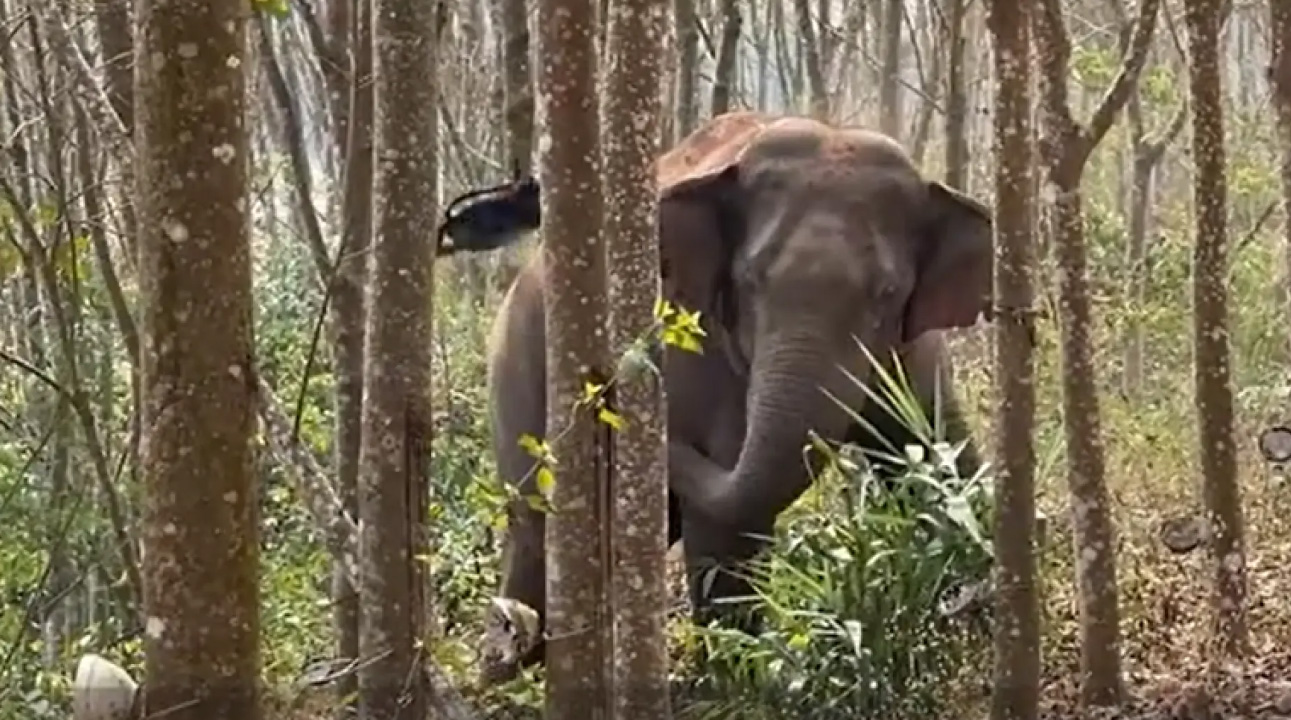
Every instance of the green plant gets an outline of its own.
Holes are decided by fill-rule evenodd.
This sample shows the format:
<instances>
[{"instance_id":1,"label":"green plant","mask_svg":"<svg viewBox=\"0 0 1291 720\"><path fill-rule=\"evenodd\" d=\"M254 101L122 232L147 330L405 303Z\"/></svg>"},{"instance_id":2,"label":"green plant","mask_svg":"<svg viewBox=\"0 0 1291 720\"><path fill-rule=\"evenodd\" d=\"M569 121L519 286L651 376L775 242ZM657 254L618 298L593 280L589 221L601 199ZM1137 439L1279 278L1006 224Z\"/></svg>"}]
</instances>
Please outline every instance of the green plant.
<instances>
[{"instance_id":1,"label":"green plant","mask_svg":"<svg viewBox=\"0 0 1291 720\"><path fill-rule=\"evenodd\" d=\"M755 562L749 574L765 623L758 637L718 627L695 628L695 641L702 646L708 662L695 690L701 698L690 709L690 716L704 719L801 717L808 707L811 718L934 717L948 705L947 687L983 643L982 624L956 602L959 589L982 586L992 562L988 527L992 484L982 471L972 478L957 477L954 459L961 449L936 440L936 425L923 417L900 370L892 375L881 373L869 401L881 403L927 444L900 448L888 459L904 469L898 477L879 482L854 447L831 448L817 441L816 448L827 455L828 467L811 492L791 510L765 558Z\"/></svg>"}]
</instances>

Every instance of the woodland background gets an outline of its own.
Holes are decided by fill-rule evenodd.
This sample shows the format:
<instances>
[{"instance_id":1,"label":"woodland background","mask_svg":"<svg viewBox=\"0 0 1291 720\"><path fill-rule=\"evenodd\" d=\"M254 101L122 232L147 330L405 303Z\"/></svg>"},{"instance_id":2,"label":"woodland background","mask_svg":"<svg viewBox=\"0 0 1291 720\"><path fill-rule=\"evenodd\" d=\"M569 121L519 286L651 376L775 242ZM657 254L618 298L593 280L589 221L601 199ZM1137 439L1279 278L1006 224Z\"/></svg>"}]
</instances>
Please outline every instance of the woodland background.
<instances>
[{"instance_id":1,"label":"woodland background","mask_svg":"<svg viewBox=\"0 0 1291 720\"><path fill-rule=\"evenodd\" d=\"M1225 708L1227 717L1291 716L1291 497L1257 452L1259 432L1287 420L1291 355L1291 10L1270 1L1047 0L1032 7L1031 118L1038 140L1028 193L1034 204L1034 474L1038 505L1048 518L1039 547L1041 706L1057 716L1110 690L1080 675L1081 658L1120 657L1102 676L1125 681L1129 710L1176 718ZM133 206L135 175L152 172L133 142L142 107L131 65L141 19L119 0L1 0L0 55L0 557L0 718L67 717L70 664L91 650L142 674L145 635L139 613L147 467L140 453L140 235L166 230ZM371 6L361 0L256 0L245 56L257 414L255 473L260 483L260 672L271 717L319 717L343 711L356 690L354 671L321 688L309 684L357 656L357 599L346 582L344 526L328 503L357 504L364 284L363 266L337 249L366 247L375 198L370 130L386 120L372 107ZM989 510L981 484L949 477L934 501L900 512L936 514L947 530L935 543L913 541L884 507L838 507L829 492L812 492L786 517L762 585L772 631L755 639L689 626L676 567L669 644L677 716L776 717L952 716L986 712L992 691L990 634L978 623L941 618L947 575L972 575L988 564ZM926 171L990 204L997 201L991 8L985 0L792 1L674 0L668 25L660 118L664 148L716 113L747 107L875 126L899 138ZM489 452L483 354L495 307L532 243L515 250L438 261L434 266L429 527L429 653L482 717L525 717L542 707L542 683L530 676L491 691L471 690L486 604L496 585L504 493L496 484ZM435 77L419 77L436 109L421 132L435 150L428 207L531 167L544 120L533 115L538 0L462 0L411 13L434 32ZM979 442L998 464L996 330L983 323L954 334L956 376ZM1214 63L1189 49L1208 18L1223 19ZM1105 510L1110 527L1067 519L1073 502ZM1188 542L1208 527L1229 528L1213 543ZM692 658L702 644L715 664L700 674Z\"/></svg>"}]
</instances>

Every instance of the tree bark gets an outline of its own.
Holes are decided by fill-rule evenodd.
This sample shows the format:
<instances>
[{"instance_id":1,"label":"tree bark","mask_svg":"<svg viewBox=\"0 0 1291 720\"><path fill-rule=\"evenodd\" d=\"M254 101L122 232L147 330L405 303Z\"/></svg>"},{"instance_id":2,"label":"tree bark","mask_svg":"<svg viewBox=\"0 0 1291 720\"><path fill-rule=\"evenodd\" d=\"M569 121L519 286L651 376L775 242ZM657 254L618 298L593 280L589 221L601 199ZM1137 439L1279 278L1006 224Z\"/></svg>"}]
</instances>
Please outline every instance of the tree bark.
<instances>
[{"instance_id":1,"label":"tree bark","mask_svg":"<svg viewBox=\"0 0 1291 720\"><path fill-rule=\"evenodd\" d=\"M1219 49L1218 45L1222 3L1217 0L1185 0L1185 16L1188 37L1189 81L1193 121L1194 201L1197 223L1193 262L1195 393L1204 499L1211 527L1210 542L1214 574L1213 607L1213 637L1217 651L1232 658L1248 650L1246 570L1243 515L1237 474L1230 350L1228 337L1229 319L1227 287L1228 263L1226 154Z\"/></svg>"},{"instance_id":2,"label":"tree bark","mask_svg":"<svg viewBox=\"0 0 1291 720\"><path fill-rule=\"evenodd\" d=\"M1088 264L1084 233L1083 202L1080 188L1087 160L1106 134L1132 92L1149 51L1160 0L1141 0L1136 27L1118 75L1098 106L1088 127L1081 126L1072 116L1067 88L1071 47L1059 0L1043 0L1033 12L1042 111L1043 137L1041 143L1046 178L1054 196L1048 217L1059 264L1059 307L1063 372L1063 411L1068 461L1068 483L1073 526L1081 623L1081 703L1087 706L1112 706L1122 698L1118 591L1116 581L1115 532L1108 503L1100 405L1092 353L1092 312L1088 284Z\"/></svg>"},{"instance_id":3,"label":"tree bark","mask_svg":"<svg viewBox=\"0 0 1291 720\"><path fill-rule=\"evenodd\" d=\"M673 12L677 35L678 57L675 85L676 86L674 134L670 142L675 143L688 136L695 128L699 120L698 95L697 89L699 38L695 6L695 0L673 0Z\"/></svg>"},{"instance_id":4,"label":"tree bark","mask_svg":"<svg viewBox=\"0 0 1291 720\"><path fill-rule=\"evenodd\" d=\"M731 103L737 80L737 58L743 21L739 7L739 0L721 0L723 27L714 74L714 81L712 91L710 114L714 116L728 112L731 108Z\"/></svg>"},{"instance_id":5,"label":"tree bark","mask_svg":"<svg viewBox=\"0 0 1291 720\"><path fill-rule=\"evenodd\" d=\"M805 65L810 99L810 115L819 120L827 120L830 112L828 93L826 86L824 65L820 48L821 44L813 23L809 0L794 0L794 6L802 47L802 61Z\"/></svg>"},{"instance_id":6,"label":"tree bark","mask_svg":"<svg viewBox=\"0 0 1291 720\"><path fill-rule=\"evenodd\" d=\"M344 123L340 111L335 114L333 143L343 163L345 183L341 204L341 234L335 278L321 278L332 283L330 330L333 353L335 446L334 458L337 483L345 512L351 518L358 519L358 477L362 424L364 343L364 290L366 283L368 250L372 239L373 143L372 27L371 3L366 0L332 0L338 6L350 5L350 12L333 14L332 37L339 57L352 57L352 67L344 92ZM359 658L360 599L358 589L351 584L346 568L357 559L335 559L332 570L333 623L336 630L338 657ZM356 675L350 675L337 682L338 714L351 713L358 688Z\"/></svg>"},{"instance_id":7,"label":"tree bark","mask_svg":"<svg viewBox=\"0 0 1291 720\"><path fill-rule=\"evenodd\" d=\"M1278 131L1281 145L1281 174L1285 223L1285 276L1283 281L1284 311L1288 321L1287 327L1291 328L1291 5L1281 0L1269 0L1272 47L1272 55L1268 73L1277 114ZM1291 334L1287 339L1287 362L1291 364Z\"/></svg>"},{"instance_id":8,"label":"tree bark","mask_svg":"<svg viewBox=\"0 0 1291 720\"><path fill-rule=\"evenodd\" d=\"M946 113L945 120L945 181L947 185L967 193L967 131L968 99L966 85L967 71L965 66L966 50L966 41L964 29L967 10L967 0L951 0L948 20Z\"/></svg>"},{"instance_id":9,"label":"tree bark","mask_svg":"<svg viewBox=\"0 0 1291 720\"><path fill-rule=\"evenodd\" d=\"M636 372L621 368L616 385L617 411L628 423L615 437L611 587L615 638L615 720L670 720L671 714L668 679L666 554L668 517L665 418L661 378L638 367ZM659 266L655 159L659 156L657 99L661 85L666 9L658 0L612 0L603 109L603 187L615 189L606 195L604 211L609 273L609 298L613 313L610 345L619 351L635 346L654 324L653 309L659 286Z\"/></svg>"},{"instance_id":10,"label":"tree bark","mask_svg":"<svg viewBox=\"0 0 1291 720\"><path fill-rule=\"evenodd\" d=\"M880 128L882 132L900 140L902 123L901 90L899 83L901 51L901 32L903 12L903 0L885 0L883 7L883 68L880 83Z\"/></svg>"},{"instance_id":11,"label":"tree bark","mask_svg":"<svg viewBox=\"0 0 1291 720\"><path fill-rule=\"evenodd\" d=\"M185 720L260 717L259 554L258 494L251 442L257 393L252 336L252 275L248 214L248 142L246 127L247 8L238 3L212 3L201 0L145 0L135 18L139 56L150 60L137 66L138 180L136 196L140 212L143 427L145 639L144 713Z\"/></svg>"},{"instance_id":12,"label":"tree bark","mask_svg":"<svg viewBox=\"0 0 1291 720\"><path fill-rule=\"evenodd\" d=\"M97 30L101 48L102 61L106 70L105 90L111 105L127 134L133 132L134 118L133 52L131 26L131 3L127 0L95 0L94 7Z\"/></svg>"},{"instance_id":13,"label":"tree bark","mask_svg":"<svg viewBox=\"0 0 1291 720\"><path fill-rule=\"evenodd\" d=\"M427 626L425 586L427 543L425 532L429 486L427 474L431 441L431 320L433 247L425 241L425 230L436 225L438 108L436 96L438 3L403 0L376 0L373 5L375 207L365 330L366 342L358 496L360 531L361 610L359 692L360 717L369 720L405 717L420 719L427 714L429 686L419 640L425 637Z\"/></svg>"},{"instance_id":14,"label":"tree bark","mask_svg":"<svg viewBox=\"0 0 1291 720\"><path fill-rule=\"evenodd\" d=\"M609 471L609 430L584 403L586 383L605 384L612 375L607 339L606 268L602 226L596 39L593 0L539 0L539 59L535 88L546 105L540 178L542 193L544 285L546 336L548 440L559 465L550 501L555 510L545 521L547 579L546 716L549 720L601 720L609 716L606 668L605 564L603 511Z\"/></svg>"},{"instance_id":15,"label":"tree bark","mask_svg":"<svg viewBox=\"0 0 1291 720\"><path fill-rule=\"evenodd\" d=\"M995 48L995 230L996 376L1001 384L996 443L1001 472L996 484L994 546L996 550L995 675L991 720L1033 720L1038 716L1039 674L1039 606L1033 545L1035 518L1035 464L1033 431L1035 412L1033 341L1033 235L1031 84L1029 29L1030 0L992 0L989 10L989 25Z\"/></svg>"},{"instance_id":16,"label":"tree bark","mask_svg":"<svg viewBox=\"0 0 1291 720\"><path fill-rule=\"evenodd\" d=\"M503 36L503 94L505 106L505 145L509 169L527 173L532 171L535 135L535 112L533 79L530 64L530 38L527 0L501 0L501 25ZM524 247L516 246L503 249L497 256L497 282L503 288L510 286L526 259Z\"/></svg>"}]
</instances>

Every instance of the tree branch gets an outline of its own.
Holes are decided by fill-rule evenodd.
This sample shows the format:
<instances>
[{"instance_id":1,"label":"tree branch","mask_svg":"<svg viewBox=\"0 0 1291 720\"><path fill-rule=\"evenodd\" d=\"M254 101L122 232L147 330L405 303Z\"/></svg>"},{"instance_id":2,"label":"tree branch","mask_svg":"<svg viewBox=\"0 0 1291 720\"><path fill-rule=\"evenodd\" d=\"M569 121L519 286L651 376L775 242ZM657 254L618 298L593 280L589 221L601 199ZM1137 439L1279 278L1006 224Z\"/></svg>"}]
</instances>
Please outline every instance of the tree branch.
<instances>
[{"instance_id":1,"label":"tree branch","mask_svg":"<svg viewBox=\"0 0 1291 720\"><path fill-rule=\"evenodd\" d=\"M1088 148L1092 149L1103 139L1128 99L1138 80L1149 53L1161 0L1140 0L1139 14L1129 48L1116 77L1094 113L1084 135Z\"/></svg>"},{"instance_id":2,"label":"tree branch","mask_svg":"<svg viewBox=\"0 0 1291 720\"><path fill-rule=\"evenodd\" d=\"M304 224L312 258L321 280L326 281L330 270L329 255L313 199L312 174L306 153L303 128L271 39L269 21L264 14L259 14L258 27L261 60L275 103L283 118L283 135L293 167L293 186Z\"/></svg>"}]
</instances>

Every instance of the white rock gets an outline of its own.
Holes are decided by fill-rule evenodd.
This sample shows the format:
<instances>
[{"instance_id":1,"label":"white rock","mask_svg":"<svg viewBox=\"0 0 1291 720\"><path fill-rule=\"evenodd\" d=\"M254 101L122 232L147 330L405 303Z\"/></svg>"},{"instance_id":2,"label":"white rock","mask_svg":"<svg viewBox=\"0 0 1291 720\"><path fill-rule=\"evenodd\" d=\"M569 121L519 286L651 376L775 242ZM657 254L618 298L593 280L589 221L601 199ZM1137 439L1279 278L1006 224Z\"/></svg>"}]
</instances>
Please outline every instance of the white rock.
<instances>
[{"instance_id":1,"label":"white rock","mask_svg":"<svg viewBox=\"0 0 1291 720\"><path fill-rule=\"evenodd\" d=\"M72 720L127 720L130 716L138 686L126 671L114 663L94 654L86 654L79 660L72 686Z\"/></svg>"}]
</instances>

